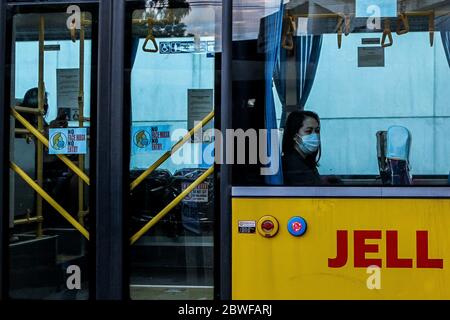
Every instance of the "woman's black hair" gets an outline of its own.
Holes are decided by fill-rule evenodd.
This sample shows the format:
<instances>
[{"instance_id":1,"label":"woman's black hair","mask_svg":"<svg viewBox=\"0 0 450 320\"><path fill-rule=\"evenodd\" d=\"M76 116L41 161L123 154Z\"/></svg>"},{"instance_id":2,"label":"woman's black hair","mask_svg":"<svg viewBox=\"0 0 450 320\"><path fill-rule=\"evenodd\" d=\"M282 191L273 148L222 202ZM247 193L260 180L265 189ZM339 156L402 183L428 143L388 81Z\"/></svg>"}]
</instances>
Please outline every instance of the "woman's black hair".
<instances>
[{"instance_id":1,"label":"woman's black hair","mask_svg":"<svg viewBox=\"0 0 450 320\"><path fill-rule=\"evenodd\" d=\"M29 108L37 109L39 105L38 100L39 95L39 91L37 87L30 89L25 93L25 94L20 106L24 107ZM24 114L23 116L29 123L35 127L38 125L38 121L36 116L31 114ZM48 109L47 97L48 95L46 91L45 95L44 108L44 117L47 113ZM23 128L22 124L17 120L16 119L16 123L15 127L18 128ZM44 122L45 124L45 120L44 118Z\"/></svg>"},{"instance_id":2,"label":"woman's black hair","mask_svg":"<svg viewBox=\"0 0 450 320\"><path fill-rule=\"evenodd\" d=\"M315 112L309 111L293 111L288 117L284 131L283 138L283 154L286 155L297 151L295 149L295 142L294 140L296 135L303 126L304 122L307 118L312 118L316 120L320 124L320 120L319 116ZM307 163L313 166L317 167L320 159L321 153L321 147L317 152L311 155L306 158Z\"/></svg>"},{"instance_id":3,"label":"woman's black hair","mask_svg":"<svg viewBox=\"0 0 450 320\"><path fill-rule=\"evenodd\" d=\"M38 104L39 94L39 90L36 86L36 88L29 89L25 94L24 99L23 97L22 106L24 107L37 109L39 105ZM44 113L46 114L48 110L48 105L45 101L44 106ZM46 91L45 96L47 99L47 93Z\"/></svg>"}]
</instances>

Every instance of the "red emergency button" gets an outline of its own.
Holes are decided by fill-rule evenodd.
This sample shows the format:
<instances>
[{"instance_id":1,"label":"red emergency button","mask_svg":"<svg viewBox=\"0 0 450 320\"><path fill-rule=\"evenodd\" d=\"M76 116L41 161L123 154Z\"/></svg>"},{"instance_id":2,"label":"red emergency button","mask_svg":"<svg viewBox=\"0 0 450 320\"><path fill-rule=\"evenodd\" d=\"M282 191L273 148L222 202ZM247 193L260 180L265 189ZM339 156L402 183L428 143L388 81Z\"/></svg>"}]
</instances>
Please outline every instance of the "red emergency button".
<instances>
[{"instance_id":1,"label":"red emergency button","mask_svg":"<svg viewBox=\"0 0 450 320\"><path fill-rule=\"evenodd\" d=\"M272 221L267 220L262 223L262 226L263 230L268 231L269 231L269 232L273 230L275 226L274 225Z\"/></svg>"},{"instance_id":2,"label":"red emergency button","mask_svg":"<svg viewBox=\"0 0 450 320\"><path fill-rule=\"evenodd\" d=\"M259 221L257 225L257 229L260 234L261 235L266 238L271 238L275 236L278 232L279 228L279 224L276 218L272 216L263 216Z\"/></svg>"}]
</instances>

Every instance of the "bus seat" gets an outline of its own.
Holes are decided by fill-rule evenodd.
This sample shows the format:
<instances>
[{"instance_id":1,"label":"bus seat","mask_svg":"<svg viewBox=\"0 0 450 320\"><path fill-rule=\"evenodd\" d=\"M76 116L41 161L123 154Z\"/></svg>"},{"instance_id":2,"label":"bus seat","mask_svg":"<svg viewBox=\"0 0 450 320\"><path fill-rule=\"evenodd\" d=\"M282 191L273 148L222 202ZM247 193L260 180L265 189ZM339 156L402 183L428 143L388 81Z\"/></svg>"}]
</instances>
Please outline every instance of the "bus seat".
<instances>
[{"instance_id":1,"label":"bus seat","mask_svg":"<svg viewBox=\"0 0 450 320\"><path fill-rule=\"evenodd\" d=\"M377 133L378 162L379 162L380 173L383 184L392 185L408 185L412 184L412 179L410 173L410 166L409 161L411 142L411 134L407 128L399 126L392 126L386 131L381 131Z\"/></svg>"},{"instance_id":2,"label":"bus seat","mask_svg":"<svg viewBox=\"0 0 450 320\"><path fill-rule=\"evenodd\" d=\"M391 178L390 170L386 156L387 131L380 131L376 133L377 139L377 153L380 176L383 185L390 184L390 176Z\"/></svg>"},{"instance_id":3,"label":"bus seat","mask_svg":"<svg viewBox=\"0 0 450 320\"><path fill-rule=\"evenodd\" d=\"M386 158L388 159L391 170L392 185L408 185L412 184L412 179L410 173L409 159L411 143L411 134L407 128L399 126L393 126L388 129L387 138L387 153Z\"/></svg>"}]
</instances>

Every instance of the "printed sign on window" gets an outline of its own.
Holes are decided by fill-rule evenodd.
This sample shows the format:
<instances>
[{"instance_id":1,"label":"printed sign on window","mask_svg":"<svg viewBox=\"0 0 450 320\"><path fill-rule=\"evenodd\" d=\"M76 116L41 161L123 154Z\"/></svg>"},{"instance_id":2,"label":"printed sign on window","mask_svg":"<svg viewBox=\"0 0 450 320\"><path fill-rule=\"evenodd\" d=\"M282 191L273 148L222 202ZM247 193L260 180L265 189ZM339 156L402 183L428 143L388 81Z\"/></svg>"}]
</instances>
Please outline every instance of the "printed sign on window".
<instances>
[{"instance_id":1,"label":"printed sign on window","mask_svg":"<svg viewBox=\"0 0 450 320\"><path fill-rule=\"evenodd\" d=\"M213 89L188 89L188 130L192 129L210 113L214 108L214 93ZM194 136L194 141L199 142L203 141L202 136L202 132L198 131ZM205 126L202 131L204 132L208 130L213 128L212 122L211 122Z\"/></svg>"},{"instance_id":2,"label":"printed sign on window","mask_svg":"<svg viewBox=\"0 0 450 320\"><path fill-rule=\"evenodd\" d=\"M67 114L66 115L69 121L79 121L79 105L78 101L79 93L79 69L57 69L57 101L59 113L63 112Z\"/></svg>"},{"instance_id":3,"label":"printed sign on window","mask_svg":"<svg viewBox=\"0 0 450 320\"><path fill-rule=\"evenodd\" d=\"M385 67L385 51L383 47L359 47L358 50L358 67L362 68L363 67Z\"/></svg>"},{"instance_id":4,"label":"printed sign on window","mask_svg":"<svg viewBox=\"0 0 450 320\"><path fill-rule=\"evenodd\" d=\"M132 148L133 154L152 152L170 151L171 147L170 125L159 125L157 126L151 126L133 127L132 132Z\"/></svg>"},{"instance_id":5,"label":"printed sign on window","mask_svg":"<svg viewBox=\"0 0 450 320\"><path fill-rule=\"evenodd\" d=\"M174 54L197 53L214 53L215 49L215 41L174 41L166 42L168 41L163 41L159 43L159 54Z\"/></svg>"},{"instance_id":6,"label":"printed sign on window","mask_svg":"<svg viewBox=\"0 0 450 320\"><path fill-rule=\"evenodd\" d=\"M61 154L65 155L82 154L87 154L87 128L73 128L63 129L59 128L57 129L49 129L49 154L55 154L53 155Z\"/></svg>"},{"instance_id":7,"label":"printed sign on window","mask_svg":"<svg viewBox=\"0 0 450 320\"><path fill-rule=\"evenodd\" d=\"M204 203L208 202L208 183L202 183L189 194L183 201L184 203L189 202ZM187 189L193 182L183 182L182 185L182 189L183 191Z\"/></svg>"}]
</instances>

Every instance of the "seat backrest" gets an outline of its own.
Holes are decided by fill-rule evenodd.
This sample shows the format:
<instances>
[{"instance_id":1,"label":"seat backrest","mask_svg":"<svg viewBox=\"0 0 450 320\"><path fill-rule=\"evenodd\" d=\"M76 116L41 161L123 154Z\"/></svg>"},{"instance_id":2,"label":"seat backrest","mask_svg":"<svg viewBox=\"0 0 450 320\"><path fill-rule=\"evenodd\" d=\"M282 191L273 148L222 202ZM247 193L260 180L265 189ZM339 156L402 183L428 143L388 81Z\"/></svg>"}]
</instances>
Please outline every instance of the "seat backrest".
<instances>
[{"instance_id":1,"label":"seat backrest","mask_svg":"<svg viewBox=\"0 0 450 320\"><path fill-rule=\"evenodd\" d=\"M391 185L408 185L412 184L412 180L410 172L409 158L411 146L411 134L407 128L400 126L391 126L387 132L387 144L386 157L389 164L391 175Z\"/></svg>"},{"instance_id":2,"label":"seat backrest","mask_svg":"<svg viewBox=\"0 0 450 320\"><path fill-rule=\"evenodd\" d=\"M408 129L404 127L398 126L393 126L388 129L387 136L387 152L386 157L389 159L393 159L398 160L405 161L409 162L409 158L411 142L411 135Z\"/></svg>"}]
</instances>

